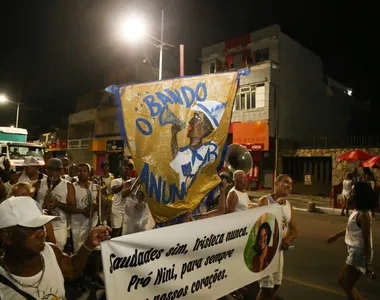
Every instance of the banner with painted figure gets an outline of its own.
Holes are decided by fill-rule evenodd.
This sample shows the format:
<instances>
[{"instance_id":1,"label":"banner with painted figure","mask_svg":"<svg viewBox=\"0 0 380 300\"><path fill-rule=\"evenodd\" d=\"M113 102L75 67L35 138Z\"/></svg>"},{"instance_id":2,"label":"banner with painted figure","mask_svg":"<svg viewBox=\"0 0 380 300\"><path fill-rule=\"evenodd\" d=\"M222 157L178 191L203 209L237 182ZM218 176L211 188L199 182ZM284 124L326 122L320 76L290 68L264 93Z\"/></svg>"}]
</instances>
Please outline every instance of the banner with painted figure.
<instances>
[{"instance_id":1,"label":"banner with painted figure","mask_svg":"<svg viewBox=\"0 0 380 300\"><path fill-rule=\"evenodd\" d=\"M216 217L123 236L101 243L101 252L105 275L107 299L122 299L163 300L186 299L217 299L275 272L279 266L279 242L282 238L279 228L281 221L281 207L277 205L270 205Z\"/></svg>"},{"instance_id":2,"label":"banner with painted figure","mask_svg":"<svg viewBox=\"0 0 380 300\"><path fill-rule=\"evenodd\" d=\"M112 86L106 89L113 93L119 98L126 137L140 180L152 214L156 222L163 224L197 208L200 202L220 181L216 169L220 161L220 155L228 134L234 99L237 89L239 76L238 72L223 73L180 78L133 85L119 86Z\"/></svg>"}]
</instances>

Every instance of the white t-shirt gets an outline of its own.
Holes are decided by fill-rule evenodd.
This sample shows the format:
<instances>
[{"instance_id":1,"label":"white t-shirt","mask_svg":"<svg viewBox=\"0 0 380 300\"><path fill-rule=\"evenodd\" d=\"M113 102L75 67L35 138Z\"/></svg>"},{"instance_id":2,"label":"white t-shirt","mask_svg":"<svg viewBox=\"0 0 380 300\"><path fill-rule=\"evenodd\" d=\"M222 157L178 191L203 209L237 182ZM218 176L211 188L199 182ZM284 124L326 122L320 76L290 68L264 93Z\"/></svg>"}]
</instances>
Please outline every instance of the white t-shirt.
<instances>
[{"instance_id":1,"label":"white t-shirt","mask_svg":"<svg viewBox=\"0 0 380 300\"><path fill-rule=\"evenodd\" d=\"M126 198L123 199L122 196L122 191L120 191L120 192L113 195L112 208L113 211L116 211L124 213L125 210ZM111 183L111 188L120 186L121 185L125 183L127 181L120 178L116 179L114 179Z\"/></svg>"},{"instance_id":2,"label":"white t-shirt","mask_svg":"<svg viewBox=\"0 0 380 300\"><path fill-rule=\"evenodd\" d=\"M38 290L35 288L26 288L20 285L11 278L0 265L0 273L14 284L21 290L29 294L38 300L51 300L55 299L60 300L66 300L65 296L64 279L53 249L49 244L45 243L44 251L40 252L44 259L45 269L41 283L39 285ZM0 283L0 300L16 299L24 299L25 298L13 289ZM38 281L42 273L42 271L35 275L30 277L22 277L13 275L17 280L25 284L33 284Z\"/></svg>"},{"instance_id":3,"label":"white t-shirt","mask_svg":"<svg viewBox=\"0 0 380 300\"><path fill-rule=\"evenodd\" d=\"M44 173L39 173L39 175L37 179L33 180L31 180L25 172L26 171L23 171L18 180L18 182L26 182L32 184L30 185L34 185L37 182L39 177L42 176L43 179L47 178L47 175L43 174ZM43 175L40 175L41 174Z\"/></svg>"},{"instance_id":4,"label":"white t-shirt","mask_svg":"<svg viewBox=\"0 0 380 300\"><path fill-rule=\"evenodd\" d=\"M352 180L348 180L347 179L343 180L343 191L342 193L344 197L348 198L350 194L352 187Z\"/></svg>"},{"instance_id":5,"label":"white t-shirt","mask_svg":"<svg viewBox=\"0 0 380 300\"><path fill-rule=\"evenodd\" d=\"M63 203L67 203L67 199L68 191L67 185L70 184L67 180L61 179L59 183L51 192L52 197L56 197L59 201ZM67 221L68 215L61 209L56 207L53 211L55 215L60 217L60 218L52 221L53 229L56 230L64 228L67 228ZM42 204L43 205L45 197L47 194L49 189L47 179L47 177L41 180L41 184L39 190L37 194L37 201L42 208Z\"/></svg>"}]
</instances>

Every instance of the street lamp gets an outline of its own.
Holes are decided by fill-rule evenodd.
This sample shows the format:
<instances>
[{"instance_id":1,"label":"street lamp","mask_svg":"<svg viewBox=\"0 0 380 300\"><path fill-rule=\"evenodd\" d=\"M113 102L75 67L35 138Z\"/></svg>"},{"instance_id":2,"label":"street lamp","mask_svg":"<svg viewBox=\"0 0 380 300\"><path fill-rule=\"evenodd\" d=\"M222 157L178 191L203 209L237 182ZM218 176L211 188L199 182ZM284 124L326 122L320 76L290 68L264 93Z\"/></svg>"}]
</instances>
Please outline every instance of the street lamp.
<instances>
[{"instance_id":1,"label":"street lamp","mask_svg":"<svg viewBox=\"0 0 380 300\"><path fill-rule=\"evenodd\" d=\"M132 17L125 22L122 29L124 37L130 40L134 41L142 39L146 42L155 47L160 49L159 68L159 80L163 79L162 78L162 73L163 53L163 49L166 49L165 46L172 47L174 48L174 46L164 42L163 39L164 12L162 9L161 24L161 34L160 39L158 39L149 34L147 30L147 25L145 21L141 18L136 16Z\"/></svg>"},{"instance_id":2,"label":"street lamp","mask_svg":"<svg viewBox=\"0 0 380 300\"><path fill-rule=\"evenodd\" d=\"M19 101L17 102L12 101L8 99L5 95L0 95L0 103L7 103L7 102L17 105L16 118L16 122L15 127L18 128L19 118L19 111L20 103Z\"/></svg>"}]
</instances>

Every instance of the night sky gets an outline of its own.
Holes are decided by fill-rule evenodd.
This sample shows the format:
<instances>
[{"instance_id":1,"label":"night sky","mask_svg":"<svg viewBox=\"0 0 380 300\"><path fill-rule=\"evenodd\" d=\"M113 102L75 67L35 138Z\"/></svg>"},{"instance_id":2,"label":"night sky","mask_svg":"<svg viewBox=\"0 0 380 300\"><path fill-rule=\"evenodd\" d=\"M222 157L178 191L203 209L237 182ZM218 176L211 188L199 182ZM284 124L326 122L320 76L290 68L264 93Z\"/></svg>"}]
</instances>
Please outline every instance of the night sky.
<instances>
[{"instance_id":1,"label":"night sky","mask_svg":"<svg viewBox=\"0 0 380 300\"><path fill-rule=\"evenodd\" d=\"M342 83L353 88L360 100L370 100L378 104L376 82L379 66L375 9L365 6L359 2L323 1L282 1L164 0L140 0L136 1L118 0L49 0L25 1L2 1L0 23L1 40L0 73L0 94L4 93L11 99L17 102L17 90L21 87L21 100L26 107L41 108L41 112L21 108L20 127L43 132L49 131L51 126L62 127L69 114L74 111L75 97L103 87L103 76L105 72L126 65L136 58L137 53L144 53L156 64L158 60L158 50L146 44L130 45L116 37L116 23L130 11L142 11L149 20L152 34L159 37L160 9L165 8L165 26L164 41L174 45L185 44L185 75L200 74L201 47L219 42L277 23L282 27L282 31L322 57L325 64L325 73ZM0 126L15 125L16 107L9 104L0 106ZM179 47L165 53L164 63L177 63Z\"/></svg>"}]
</instances>

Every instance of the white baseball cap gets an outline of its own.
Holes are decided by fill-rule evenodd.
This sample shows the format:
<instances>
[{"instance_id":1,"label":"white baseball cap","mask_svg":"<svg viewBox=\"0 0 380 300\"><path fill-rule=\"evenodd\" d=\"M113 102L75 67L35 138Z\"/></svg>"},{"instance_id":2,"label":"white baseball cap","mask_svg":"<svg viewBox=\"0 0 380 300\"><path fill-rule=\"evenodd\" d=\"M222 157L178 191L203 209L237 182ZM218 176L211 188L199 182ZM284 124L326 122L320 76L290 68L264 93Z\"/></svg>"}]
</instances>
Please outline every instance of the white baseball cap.
<instances>
[{"instance_id":1,"label":"white baseball cap","mask_svg":"<svg viewBox=\"0 0 380 300\"><path fill-rule=\"evenodd\" d=\"M36 203L31 197L25 196L21 197L12 197L4 201L0 205L0 229L6 228L18 225L23 227L32 228L36 228L41 227L45 225L58 217L52 216L43 215Z\"/></svg>"},{"instance_id":2,"label":"white baseball cap","mask_svg":"<svg viewBox=\"0 0 380 300\"><path fill-rule=\"evenodd\" d=\"M23 166L40 166L43 164L36 158L31 156L24 158Z\"/></svg>"}]
</instances>

